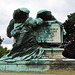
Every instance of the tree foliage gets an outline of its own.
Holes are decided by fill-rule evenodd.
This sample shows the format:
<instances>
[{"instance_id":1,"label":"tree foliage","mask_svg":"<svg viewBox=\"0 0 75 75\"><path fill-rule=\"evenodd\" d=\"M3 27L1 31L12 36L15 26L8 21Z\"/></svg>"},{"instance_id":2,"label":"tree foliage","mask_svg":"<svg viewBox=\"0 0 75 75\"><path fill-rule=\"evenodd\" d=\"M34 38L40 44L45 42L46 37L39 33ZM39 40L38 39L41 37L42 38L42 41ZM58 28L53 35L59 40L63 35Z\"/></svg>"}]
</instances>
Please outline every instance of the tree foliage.
<instances>
[{"instance_id":1,"label":"tree foliage","mask_svg":"<svg viewBox=\"0 0 75 75\"><path fill-rule=\"evenodd\" d=\"M63 23L65 29L67 33L65 37L64 35L64 50L62 54L64 54L62 55L68 58L75 58L75 13L71 13L73 14L68 15L68 19Z\"/></svg>"},{"instance_id":2,"label":"tree foliage","mask_svg":"<svg viewBox=\"0 0 75 75\"><path fill-rule=\"evenodd\" d=\"M63 23L65 29L67 33L65 37L64 36L65 41L70 42L68 41L74 40L75 36L75 13L71 13L73 14L68 15L68 19Z\"/></svg>"},{"instance_id":3,"label":"tree foliage","mask_svg":"<svg viewBox=\"0 0 75 75\"><path fill-rule=\"evenodd\" d=\"M6 46L4 49L1 45L0 47L0 58L4 55L8 53L10 51L8 50L7 50Z\"/></svg>"}]
</instances>

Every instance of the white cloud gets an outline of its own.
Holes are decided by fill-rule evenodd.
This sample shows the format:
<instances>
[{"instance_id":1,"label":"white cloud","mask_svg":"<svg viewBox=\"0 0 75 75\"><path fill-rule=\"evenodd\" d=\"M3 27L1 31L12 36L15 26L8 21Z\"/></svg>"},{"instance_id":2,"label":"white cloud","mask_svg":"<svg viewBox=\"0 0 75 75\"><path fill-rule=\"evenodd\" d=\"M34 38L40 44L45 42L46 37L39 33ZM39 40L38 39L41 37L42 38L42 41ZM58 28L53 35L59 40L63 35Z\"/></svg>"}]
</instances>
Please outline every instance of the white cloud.
<instances>
[{"instance_id":1,"label":"white cloud","mask_svg":"<svg viewBox=\"0 0 75 75\"><path fill-rule=\"evenodd\" d=\"M12 49L12 45L10 44L2 44L3 48L7 47L7 49L11 50Z\"/></svg>"}]
</instances>

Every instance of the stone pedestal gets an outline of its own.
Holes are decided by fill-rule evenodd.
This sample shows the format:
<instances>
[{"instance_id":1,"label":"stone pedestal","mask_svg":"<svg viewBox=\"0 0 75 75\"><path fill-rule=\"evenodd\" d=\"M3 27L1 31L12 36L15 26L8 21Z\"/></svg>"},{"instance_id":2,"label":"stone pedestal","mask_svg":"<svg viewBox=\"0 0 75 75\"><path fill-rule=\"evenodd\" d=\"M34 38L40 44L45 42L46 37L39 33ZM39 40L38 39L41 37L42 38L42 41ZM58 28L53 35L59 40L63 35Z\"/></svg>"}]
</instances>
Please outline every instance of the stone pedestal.
<instances>
[{"instance_id":1,"label":"stone pedestal","mask_svg":"<svg viewBox=\"0 0 75 75\"><path fill-rule=\"evenodd\" d=\"M12 62L8 61L10 62L0 61L0 70L3 71L22 71L33 72L31 71L36 72L40 72L49 70L50 66L46 64L48 64L50 63L46 61L46 62L41 61L43 62L40 61L38 62L33 61L35 62L31 61L18 61Z\"/></svg>"},{"instance_id":2,"label":"stone pedestal","mask_svg":"<svg viewBox=\"0 0 75 75\"><path fill-rule=\"evenodd\" d=\"M44 48L45 52L45 56L49 58L50 59L61 59L65 58L62 54L62 53L64 50L64 48L54 47L50 47L52 48Z\"/></svg>"},{"instance_id":3,"label":"stone pedestal","mask_svg":"<svg viewBox=\"0 0 75 75\"><path fill-rule=\"evenodd\" d=\"M40 60L36 59L32 59L31 61L22 61L8 62L0 61L0 71L19 71L32 72L39 72L51 70L75 70L75 65L74 67L75 63L75 59L63 59L59 60L53 59L38 59ZM34 61L35 61L35 62L34 63Z\"/></svg>"},{"instance_id":4,"label":"stone pedestal","mask_svg":"<svg viewBox=\"0 0 75 75\"><path fill-rule=\"evenodd\" d=\"M0 61L0 69L1 71L27 71L27 72L30 72L30 71L35 71L35 72L42 72L42 71L47 71L47 70L50 70L55 67L55 64L57 64L57 65L61 63L61 61L65 61L63 60L64 57L62 56L62 51L64 50L63 48L58 48L56 47L56 48L53 48L51 47L51 48L44 48L45 51L45 55L47 57L47 59L32 59L30 61L18 61L18 60L17 61L14 61L11 59L12 60ZM59 62L58 64L57 62ZM54 65L54 67L52 65ZM58 60L58 59L60 59ZM60 60L60 61L59 60ZM61 65L60 65L61 66Z\"/></svg>"}]
</instances>

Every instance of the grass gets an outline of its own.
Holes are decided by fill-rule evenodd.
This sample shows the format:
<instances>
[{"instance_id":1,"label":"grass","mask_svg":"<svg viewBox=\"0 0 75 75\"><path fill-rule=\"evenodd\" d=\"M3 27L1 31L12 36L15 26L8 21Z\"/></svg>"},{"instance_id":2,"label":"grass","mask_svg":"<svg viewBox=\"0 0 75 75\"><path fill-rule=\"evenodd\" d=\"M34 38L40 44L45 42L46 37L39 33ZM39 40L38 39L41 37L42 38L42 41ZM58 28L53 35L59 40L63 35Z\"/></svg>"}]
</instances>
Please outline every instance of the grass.
<instances>
[{"instance_id":1,"label":"grass","mask_svg":"<svg viewBox=\"0 0 75 75\"><path fill-rule=\"evenodd\" d=\"M71 75L75 75L75 71L69 70L50 70L50 71L38 72L18 72L6 71L0 71L1 74L1 72L4 73L19 73L32 74L60 74Z\"/></svg>"}]
</instances>

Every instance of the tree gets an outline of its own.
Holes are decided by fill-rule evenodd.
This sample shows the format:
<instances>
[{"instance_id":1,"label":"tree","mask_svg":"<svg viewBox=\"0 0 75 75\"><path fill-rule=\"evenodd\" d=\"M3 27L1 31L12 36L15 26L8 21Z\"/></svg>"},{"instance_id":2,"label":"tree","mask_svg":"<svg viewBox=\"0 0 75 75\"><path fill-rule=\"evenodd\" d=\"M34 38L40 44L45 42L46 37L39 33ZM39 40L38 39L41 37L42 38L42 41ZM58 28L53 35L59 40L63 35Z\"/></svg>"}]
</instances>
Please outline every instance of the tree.
<instances>
[{"instance_id":1,"label":"tree","mask_svg":"<svg viewBox=\"0 0 75 75\"><path fill-rule=\"evenodd\" d=\"M1 45L0 47L0 58L4 55L8 53L10 51L8 50L7 50L6 46L4 49Z\"/></svg>"},{"instance_id":2,"label":"tree","mask_svg":"<svg viewBox=\"0 0 75 75\"><path fill-rule=\"evenodd\" d=\"M2 39L0 35L0 45L1 45L4 39L3 37Z\"/></svg>"},{"instance_id":3,"label":"tree","mask_svg":"<svg viewBox=\"0 0 75 75\"><path fill-rule=\"evenodd\" d=\"M71 13L73 14L68 15L68 19L63 23L65 29L67 33L65 37L64 35L64 41L68 42L74 39L75 37L75 13Z\"/></svg>"},{"instance_id":4,"label":"tree","mask_svg":"<svg viewBox=\"0 0 75 75\"><path fill-rule=\"evenodd\" d=\"M63 56L70 58L75 58L75 13L71 13L73 14L68 15L68 19L63 23L65 29L67 33L65 37L64 35L64 46L65 50L63 52Z\"/></svg>"}]
</instances>

